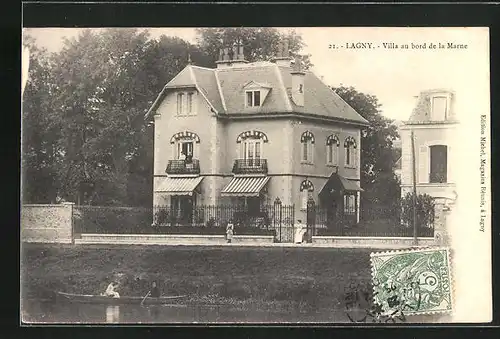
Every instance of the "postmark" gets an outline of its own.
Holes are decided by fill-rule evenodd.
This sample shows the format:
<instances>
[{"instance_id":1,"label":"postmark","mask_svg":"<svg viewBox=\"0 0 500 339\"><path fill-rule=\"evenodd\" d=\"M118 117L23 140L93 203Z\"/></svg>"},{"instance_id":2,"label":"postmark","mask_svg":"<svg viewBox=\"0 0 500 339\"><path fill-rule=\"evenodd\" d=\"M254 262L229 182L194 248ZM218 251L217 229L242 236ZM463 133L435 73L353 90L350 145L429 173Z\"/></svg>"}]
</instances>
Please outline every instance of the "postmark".
<instances>
[{"instance_id":1,"label":"postmark","mask_svg":"<svg viewBox=\"0 0 500 339\"><path fill-rule=\"evenodd\" d=\"M371 253L371 261L374 304L379 305L385 314L402 315L415 315L441 313L448 313L452 311L453 304L452 299L452 281L449 249L444 248L431 248L425 249Z\"/></svg>"}]
</instances>

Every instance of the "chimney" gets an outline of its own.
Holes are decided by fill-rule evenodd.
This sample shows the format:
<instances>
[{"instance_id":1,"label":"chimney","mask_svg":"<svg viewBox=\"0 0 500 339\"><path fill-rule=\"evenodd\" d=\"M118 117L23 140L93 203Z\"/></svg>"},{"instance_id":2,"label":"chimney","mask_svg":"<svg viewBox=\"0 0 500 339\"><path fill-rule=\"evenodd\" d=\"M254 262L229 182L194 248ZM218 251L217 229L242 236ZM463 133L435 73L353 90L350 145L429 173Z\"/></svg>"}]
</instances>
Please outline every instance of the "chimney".
<instances>
[{"instance_id":1,"label":"chimney","mask_svg":"<svg viewBox=\"0 0 500 339\"><path fill-rule=\"evenodd\" d=\"M305 89L304 87L305 73L302 68L302 64L300 60L296 58L295 61L294 66L291 72L292 80L292 99L294 103L298 106L303 107L304 105L304 93Z\"/></svg>"},{"instance_id":2,"label":"chimney","mask_svg":"<svg viewBox=\"0 0 500 339\"><path fill-rule=\"evenodd\" d=\"M284 42L280 41L280 42L278 46L278 52L276 56L271 60L276 63L277 66L290 68L291 64L291 60L292 60L289 55L289 44L288 39L284 39Z\"/></svg>"},{"instance_id":3,"label":"chimney","mask_svg":"<svg viewBox=\"0 0 500 339\"><path fill-rule=\"evenodd\" d=\"M239 41L232 45L231 52L230 56L230 48L226 47L221 50L219 55L219 59L216 63L218 68L226 68L231 67L237 65L242 65L248 63L244 58L243 47L242 43Z\"/></svg>"}]
</instances>

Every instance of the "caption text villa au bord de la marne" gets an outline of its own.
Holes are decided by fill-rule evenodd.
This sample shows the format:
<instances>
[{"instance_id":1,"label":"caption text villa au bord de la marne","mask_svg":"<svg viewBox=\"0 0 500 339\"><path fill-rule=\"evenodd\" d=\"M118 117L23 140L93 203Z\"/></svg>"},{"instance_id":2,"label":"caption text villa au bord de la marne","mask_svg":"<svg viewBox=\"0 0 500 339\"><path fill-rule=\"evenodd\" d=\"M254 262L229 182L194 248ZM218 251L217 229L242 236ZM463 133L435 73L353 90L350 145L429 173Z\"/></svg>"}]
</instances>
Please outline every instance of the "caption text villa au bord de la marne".
<instances>
[{"instance_id":1,"label":"caption text villa au bord de la marne","mask_svg":"<svg viewBox=\"0 0 500 339\"><path fill-rule=\"evenodd\" d=\"M329 43L328 46L329 49L340 50L371 50L375 49L396 50L441 50L445 49L450 50L466 50L470 47L466 44L453 42L424 42L420 43L410 42L406 43L386 42L377 43L371 42L362 42L348 41L350 42Z\"/></svg>"}]
</instances>

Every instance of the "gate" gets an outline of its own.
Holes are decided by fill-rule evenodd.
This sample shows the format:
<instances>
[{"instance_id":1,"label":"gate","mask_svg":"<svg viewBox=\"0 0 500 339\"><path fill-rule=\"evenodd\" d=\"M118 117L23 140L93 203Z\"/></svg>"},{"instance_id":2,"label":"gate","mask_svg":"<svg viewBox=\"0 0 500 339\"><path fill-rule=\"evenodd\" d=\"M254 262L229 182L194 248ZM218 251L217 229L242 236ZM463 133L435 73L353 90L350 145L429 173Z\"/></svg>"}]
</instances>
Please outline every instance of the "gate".
<instances>
[{"instance_id":1,"label":"gate","mask_svg":"<svg viewBox=\"0 0 500 339\"><path fill-rule=\"evenodd\" d=\"M314 199L310 196L307 201L306 218L306 226L307 232L306 234L307 242L312 242L312 237L315 233L316 219L316 207Z\"/></svg>"},{"instance_id":2,"label":"gate","mask_svg":"<svg viewBox=\"0 0 500 339\"><path fill-rule=\"evenodd\" d=\"M276 235L276 241L285 243L293 242L294 234L294 205L283 206L281 200L277 197L271 207L272 221L272 226L275 231Z\"/></svg>"}]
</instances>

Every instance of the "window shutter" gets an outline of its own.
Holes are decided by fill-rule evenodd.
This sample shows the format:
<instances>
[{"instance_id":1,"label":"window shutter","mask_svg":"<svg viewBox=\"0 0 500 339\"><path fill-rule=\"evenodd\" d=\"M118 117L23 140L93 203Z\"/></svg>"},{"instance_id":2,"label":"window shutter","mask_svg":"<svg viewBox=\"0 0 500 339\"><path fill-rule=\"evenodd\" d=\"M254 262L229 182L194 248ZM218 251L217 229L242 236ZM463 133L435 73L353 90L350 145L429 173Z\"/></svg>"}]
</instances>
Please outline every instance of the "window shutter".
<instances>
[{"instance_id":1,"label":"window shutter","mask_svg":"<svg viewBox=\"0 0 500 339\"><path fill-rule=\"evenodd\" d=\"M418 183L428 183L429 181L429 148L426 146L420 146L419 148L418 159L417 177ZM410 172L411 176L412 179L414 175ZM413 168L410 168L410 171L413 171Z\"/></svg>"},{"instance_id":2,"label":"window shutter","mask_svg":"<svg viewBox=\"0 0 500 339\"><path fill-rule=\"evenodd\" d=\"M448 145L447 148L447 182L450 183L455 183L454 170L454 166L456 166L455 164L453 151L452 147Z\"/></svg>"}]
</instances>

